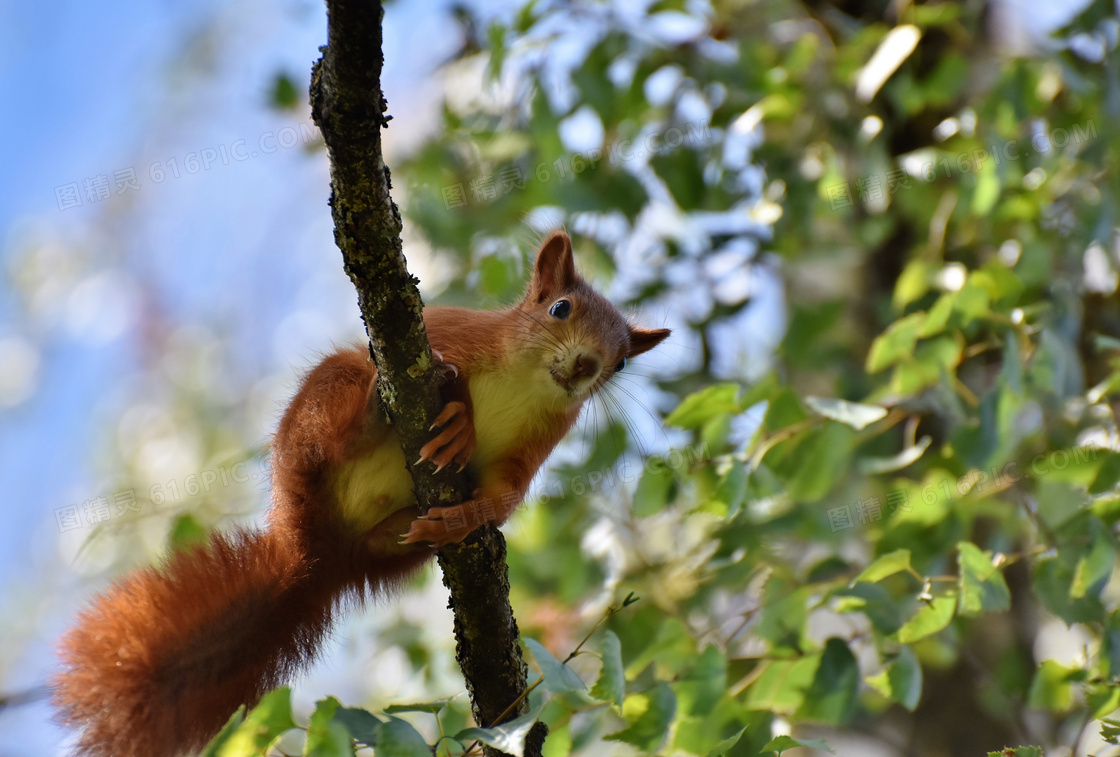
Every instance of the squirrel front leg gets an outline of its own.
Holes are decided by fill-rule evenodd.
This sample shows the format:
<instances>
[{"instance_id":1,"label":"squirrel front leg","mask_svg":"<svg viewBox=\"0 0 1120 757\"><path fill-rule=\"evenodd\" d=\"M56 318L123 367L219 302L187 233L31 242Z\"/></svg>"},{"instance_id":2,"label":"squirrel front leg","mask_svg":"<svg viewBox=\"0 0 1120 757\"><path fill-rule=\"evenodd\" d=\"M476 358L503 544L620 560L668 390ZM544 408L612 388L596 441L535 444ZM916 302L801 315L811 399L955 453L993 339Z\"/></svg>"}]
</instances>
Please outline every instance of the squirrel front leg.
<instances>
[{"instance_id":1,"label":"squirrel front leg","mask_svg":"<svg viewBox=\"0 0 1120 757\"><path fill-rule=\"evenodd\" d=\"M477 528L487 524L500 525L508 519L514 510L522 501L527 490L531 474L527 475L524 467L516 458L500 462L482 473L481 485L472 492L472 498L458 505L432 508L425 514L412 522L407 533L403 535L402 544L428 543L438 548L453 543L460 543Z\"/></svg>"}]
</instances>

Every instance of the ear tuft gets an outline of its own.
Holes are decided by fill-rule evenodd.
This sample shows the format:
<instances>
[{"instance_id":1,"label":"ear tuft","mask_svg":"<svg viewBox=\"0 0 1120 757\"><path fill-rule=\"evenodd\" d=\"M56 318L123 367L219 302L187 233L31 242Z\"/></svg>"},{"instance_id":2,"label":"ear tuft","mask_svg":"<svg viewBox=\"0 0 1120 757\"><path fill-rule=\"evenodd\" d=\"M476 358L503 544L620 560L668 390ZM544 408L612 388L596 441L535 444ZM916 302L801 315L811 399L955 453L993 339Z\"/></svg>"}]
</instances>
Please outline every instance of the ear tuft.
<instances>
[{"instance_id":1,"label":"ear tuft","mask_svg":"<svg viewBox=\"0 0 1120 757\"><path fill-rule=\"evenodd\" d=\"M537 305L551 299L577 283L579 278L575 268L570 238L566 232L558 231L552 234L543 244L537 256L530 291L530 297Z\"/></svg>"},{"instance_id":2,"label":"ear tuft","mask_svg":"<svg viewBox=\"0 0 1120 757\"><path fill-rule=\"evenodd\" d=\"M633 357L646 352L655 347L671 334L671 330L667 329L647 329L630 327L630 350L627 357Z\"/></svg>"}]
</instances>

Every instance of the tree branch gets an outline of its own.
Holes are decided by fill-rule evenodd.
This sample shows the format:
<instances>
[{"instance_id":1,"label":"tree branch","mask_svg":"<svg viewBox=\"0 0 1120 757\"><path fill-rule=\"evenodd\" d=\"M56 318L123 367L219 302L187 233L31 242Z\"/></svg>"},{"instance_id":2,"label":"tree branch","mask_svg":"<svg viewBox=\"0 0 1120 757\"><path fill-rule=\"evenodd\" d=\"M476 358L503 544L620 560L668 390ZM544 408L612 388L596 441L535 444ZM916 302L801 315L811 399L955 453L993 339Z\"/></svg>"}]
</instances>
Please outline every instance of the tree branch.
<instances>
[{"instance_id":1,"label":"tree branch","mask_svg":"<svg viewBox=\"0 0 1120 757\"><path fill-rule=\"evenodd\" d=\"M320 128L328 149L332 180L331 205L337 245L342 252L346 270L356 288L378 375L379 407L370 407L370 413L385 411L397 430L407 461L416 460L441 406L439 383L422 318L422 299L402 253L400 214L390 195L390 173L382 158L380 131L389 119L380 86L382 59L381 3L368 0L327 0L328 42L313 67L310 91L313 119ZM526 687L527 672L518 643L518 629L510 606L505 541L498 529L487 527L477 531L461 545L444 548L438 555L454 616L458 661L464 675L477 723L491 727ZM420 509L466 501L473 487L465 474L432 473L429 465L410 468ZM525 754L538 754L546 730L538 722ZM527 703L506 717L515 717L527 710ZM487 754L501 754L487 747Z\"/></svg>"}]
</instances>

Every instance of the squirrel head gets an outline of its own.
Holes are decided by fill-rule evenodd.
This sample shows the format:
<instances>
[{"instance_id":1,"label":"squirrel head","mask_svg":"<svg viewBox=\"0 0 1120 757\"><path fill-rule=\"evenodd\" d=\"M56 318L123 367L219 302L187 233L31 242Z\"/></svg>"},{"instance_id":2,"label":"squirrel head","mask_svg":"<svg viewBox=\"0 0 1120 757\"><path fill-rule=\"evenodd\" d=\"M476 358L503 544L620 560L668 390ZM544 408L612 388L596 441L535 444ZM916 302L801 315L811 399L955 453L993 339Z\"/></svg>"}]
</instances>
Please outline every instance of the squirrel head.
<instances>
[{"instance_id":1,"label":"squirrel head","mask_svg":"<svg viewBox=\"0 0 1120 757\"><path fill-rule=\"evenodd\" d=\"M522 340L526 349L520 350L521 358L529 362L533 370L547 370L559 398L573 404L583 401L624 367L628 359L652 349L670 334L670 329L647 329L634 326L605 298L593 289L576 271L570 238L565 232L559 231L552 234L543 244L538 254L527 294L514 309L531 338Z\"/></svg>"}]
</instances>

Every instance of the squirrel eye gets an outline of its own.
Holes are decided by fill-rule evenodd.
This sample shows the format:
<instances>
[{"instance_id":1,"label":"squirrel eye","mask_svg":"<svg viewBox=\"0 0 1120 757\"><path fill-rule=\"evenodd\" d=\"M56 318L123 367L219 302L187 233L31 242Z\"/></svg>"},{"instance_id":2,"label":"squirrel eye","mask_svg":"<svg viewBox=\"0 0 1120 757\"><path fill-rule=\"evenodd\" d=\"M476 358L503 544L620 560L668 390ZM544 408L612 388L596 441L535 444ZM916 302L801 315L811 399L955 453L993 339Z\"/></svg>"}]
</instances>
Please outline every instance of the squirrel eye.
<instances>
[{"instance_id":1,"label":"squirrel eye","mask_svg":"<svg viewBox=\"0 0 1120 757\"><path fill-rule=\"evenodd\" d=\"M622 358L619 363L615 366L614 371L616 373L620 371L625 367L626 363L626 359Z\"/></svg>"},{"instance_id":2,"label":"squirrel eye","mask_svg":"<svg viewBox=\"0 0 1120 757\"><path fill-rule=\"evenodd\" d=\"M561 299L552 305L549 311L550 315L558 319L563 320L567 318L571 311L571 303L565 299Z\"/></svg>"}]
</instances>

